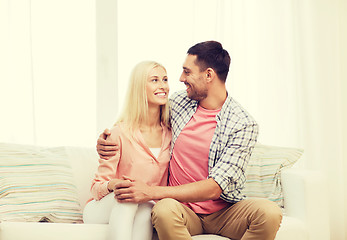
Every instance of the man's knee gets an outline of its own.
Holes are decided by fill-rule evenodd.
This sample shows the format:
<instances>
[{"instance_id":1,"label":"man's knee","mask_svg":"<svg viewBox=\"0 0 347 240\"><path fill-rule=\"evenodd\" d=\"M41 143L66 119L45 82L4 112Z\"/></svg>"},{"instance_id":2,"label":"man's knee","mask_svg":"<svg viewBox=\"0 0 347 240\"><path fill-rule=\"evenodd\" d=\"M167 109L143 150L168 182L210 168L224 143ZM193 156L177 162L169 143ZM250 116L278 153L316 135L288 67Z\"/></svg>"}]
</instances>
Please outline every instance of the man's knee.
<instances>
[{"instance_id":1,"label":"man's knee","mask_svg":"<svg viewBox=\"0 0 347 240\"><path fill-rule=\"evenodd\" d=\"M177 208L177 204L179 204L179 202L173 199L169 198L165 198L157 202L152 209L152 220L154 223L154 220L164 218L168 218L168 216L175 212L175 211Z\"/></svg>"},{"instance_id":2,"label":"man's knee","mask_svg":"<svg viewBox=\"0 0 347 240\"><path fill-rule=\"evenodd\" d=\"M280 224L282 219L282 212L279 206L275 203L269 200L264 199L264 201L259 209L268 221L273 222L271 223L276 223Z\"/></svg>"},{"instance_id":3,"label":"man's knee","mask_svg":"<svg viewBox=\"0 0 347 240\"><path fill-rule=\"evenodd\" d=\"M272 233L276 233L280 226L282 219L282 212L279 206L275 203L266 199L261 199L255 204L256 210L256 216L255 216L257 224L262 224L264 229L263 228L264 232L268 232L271 236Z\"/></svg>"}]
</instances>

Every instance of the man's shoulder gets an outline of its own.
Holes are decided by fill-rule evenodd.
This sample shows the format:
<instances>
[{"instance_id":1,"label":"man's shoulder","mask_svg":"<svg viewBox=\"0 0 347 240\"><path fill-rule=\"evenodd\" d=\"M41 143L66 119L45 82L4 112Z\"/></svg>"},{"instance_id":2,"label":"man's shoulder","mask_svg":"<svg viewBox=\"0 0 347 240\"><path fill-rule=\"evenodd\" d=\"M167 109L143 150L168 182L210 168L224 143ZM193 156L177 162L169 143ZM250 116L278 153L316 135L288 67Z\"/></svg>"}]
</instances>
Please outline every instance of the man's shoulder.
<instances>
[{"instance_id":1,"label":"man's shoulder","mask_svg":"<svg viewBox=\"0 0 347 240\"><path fill-rule=\"evenodd\" d=\"M232 97L228 97L227 99L225 108L223 109L224 111L222 112L223 118L229 119L230 120L232 119L241 123L246 124L257 124L255 120L251 114L238 102L233 98Z\"/></svg>"}]
</instances>

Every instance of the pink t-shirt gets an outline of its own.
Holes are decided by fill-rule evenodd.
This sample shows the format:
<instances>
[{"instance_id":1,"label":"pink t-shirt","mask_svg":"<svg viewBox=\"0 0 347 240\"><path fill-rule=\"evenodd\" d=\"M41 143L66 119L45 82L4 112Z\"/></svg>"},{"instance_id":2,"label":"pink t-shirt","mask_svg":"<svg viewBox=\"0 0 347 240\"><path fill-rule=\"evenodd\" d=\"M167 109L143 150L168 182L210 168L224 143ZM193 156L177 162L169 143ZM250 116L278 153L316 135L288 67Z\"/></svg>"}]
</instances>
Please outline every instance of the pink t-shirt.
<instances>
[{"instance_id":1,"label":"pink t-shirt","mask_svg":"<svg viewBox=\"0 0 347 240\"><path fill-rule=\"evenodd\" d=\"M215 119L220 110L208 110L198 106L197 110L190 120L180 133L175 143L170 164L169 186L175 186L189 183L207 179L209 174L208 171L208 156L212 139L217 123ZM230 205L222 199L210 200L202 202L184 203L186 205L191 208L194 212L202 214L210 214Z\"/></svg>"}]
</instances>

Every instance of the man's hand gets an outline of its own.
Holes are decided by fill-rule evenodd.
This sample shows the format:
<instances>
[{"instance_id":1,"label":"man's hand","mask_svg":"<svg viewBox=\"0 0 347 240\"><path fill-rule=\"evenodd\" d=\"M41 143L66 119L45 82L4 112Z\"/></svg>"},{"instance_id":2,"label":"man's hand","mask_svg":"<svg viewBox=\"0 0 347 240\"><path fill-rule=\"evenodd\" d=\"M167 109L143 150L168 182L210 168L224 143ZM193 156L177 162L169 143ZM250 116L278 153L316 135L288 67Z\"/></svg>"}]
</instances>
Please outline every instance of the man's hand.
<instances>
[{"instance_id":1,"label":"man's hand","mask_svg":"<svg viewBox=\"0 0 347 240\"><path fill-rule=\"evenodd\" d=\"M101 159L108 159L111 157L116 155L116 151L118 151L119 147L119 146L112 142L107 139L110 135L111 133L109 129L105 129L103 133L101 134L100 135L97 141L96 149Z\"/></svg>"},{"instance_id":2,"label":"man's hand","mask_svg":"<svg viewBox=\"0 0 347 240\"><path fill-rule=\"evenodd\" d=\"M151 200L159 200L165 198L172 198L178 201L183 202L201 202L203 201L219 199L222 191L219 185L211 178L191 183L181 185L177 186L150 186L140 181L131 179L131 178L123 176L123 179L115 184L114 189L115 198L120 202L140 203L147 202Z\"/></svg>"},{"instance_id":3,"label":"man's hand","mask_svg":"<svg viewBox=\"0 0 347 240\"><path fill-rule=\"evenodd\" d=\"M136 181L128 177L124 176L123 177L124 181L119 181L119 182L115 184L115 189L114 191L115 197L118 201L119 202L123 203L127 202L136 203L142 203L147 202L151 200L153 200L152 193L153 192L151 187L143 182L139 181Z\"/></svg>"}]
</instances>

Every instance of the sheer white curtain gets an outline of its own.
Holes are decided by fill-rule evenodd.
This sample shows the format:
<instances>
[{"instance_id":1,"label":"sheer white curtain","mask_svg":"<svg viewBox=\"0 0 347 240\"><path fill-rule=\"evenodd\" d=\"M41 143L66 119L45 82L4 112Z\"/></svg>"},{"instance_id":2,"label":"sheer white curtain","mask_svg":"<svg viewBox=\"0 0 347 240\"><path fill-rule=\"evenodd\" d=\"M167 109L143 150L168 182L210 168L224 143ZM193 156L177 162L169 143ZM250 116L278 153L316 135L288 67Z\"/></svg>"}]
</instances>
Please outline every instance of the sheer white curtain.
<instances>
[{"instance_id":1,"label":"sheer white curtain","mask_svg":"<svg viewBox=\"0 0 347 240\"><path fill-rule=\"evenodd\" d=\"M347 215L346 194L346 129L345 124L347 107L346 96L346 83L347 77L345 68L346 64L346 1L271 1L224 1L223 13L227 18L224 24L226 33L231 28L230 35L223 37L223 42L229 42L234 61L231 74L231 93L254 114L260 125L260 142L270 144L301 147L305 149L305 154L298 166L322 171L326 175L329 187L330 205L321 207L330 208L331 226L331 239L346 239L346 219ZM319 208L316 215L319 216Z\"/></svg>"},{"instance_id":2,"label":"sheer white curtain","mask_svg":"<svg viewBox=\"0 0 347 240\"><path fill-rule=\"evenodd\" d=\"M95 5L95 1L75 0L0 0L0 63L1 67L0 76L0 100L1 108L0 141L54 146L63 145L95 146L96 132L96 97L95 88L96 84Z\"/></svg>"},{"instance_id":3,"label":"sheer white curtain","mask_svg":"<svg viewBox=\"0 0 347 240\"><path fill-rule=\"evenodd\" d=\"M0 137L2 141L12 141L31 142L34 138L33 97L31 59L30 36L30 13L28 10L30 6L29 1L8 1L0 0L0 7L0 79L1 83L0 90L1 131Z\"/></svg>"}]
</instances>

